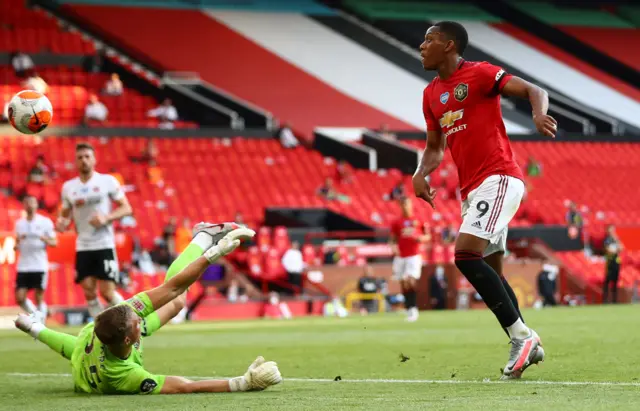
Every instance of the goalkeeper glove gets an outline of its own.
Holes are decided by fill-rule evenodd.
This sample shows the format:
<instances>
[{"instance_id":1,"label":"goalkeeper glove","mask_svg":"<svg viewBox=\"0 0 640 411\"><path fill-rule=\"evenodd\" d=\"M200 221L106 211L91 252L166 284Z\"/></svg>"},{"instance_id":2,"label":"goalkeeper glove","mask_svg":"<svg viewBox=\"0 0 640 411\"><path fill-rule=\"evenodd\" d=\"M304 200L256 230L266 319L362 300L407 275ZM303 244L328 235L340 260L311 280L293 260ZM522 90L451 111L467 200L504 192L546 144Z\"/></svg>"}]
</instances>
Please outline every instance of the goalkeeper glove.
<instances>
[{"instance_id":1,"label":"goalkeeper glove","mask_svg":"<svg viewBox=\"0 0 640 411\"><path fill-rule=\"evenodd\" d=\"M231 391L260 391L265 389L270 386L278 384L283 380L276 363L272 361L266 362L262 356L259 356L249 367L244 376L234 378L229 381Z\"/></svg>"},{"instance_id":2,"label":"goalkeeper glove","mask_svg":"<svg viewBox=\"0 0 640 411\"><path fill-rule=\"evenodd\" d=\"M255 231L244 227L240 227L229 232L213 246L204 253L204 256L211 264L221 257L227 255L235 250L240 244L242 240L247 240L255 236Z\"/></svg>"}]
</instances>

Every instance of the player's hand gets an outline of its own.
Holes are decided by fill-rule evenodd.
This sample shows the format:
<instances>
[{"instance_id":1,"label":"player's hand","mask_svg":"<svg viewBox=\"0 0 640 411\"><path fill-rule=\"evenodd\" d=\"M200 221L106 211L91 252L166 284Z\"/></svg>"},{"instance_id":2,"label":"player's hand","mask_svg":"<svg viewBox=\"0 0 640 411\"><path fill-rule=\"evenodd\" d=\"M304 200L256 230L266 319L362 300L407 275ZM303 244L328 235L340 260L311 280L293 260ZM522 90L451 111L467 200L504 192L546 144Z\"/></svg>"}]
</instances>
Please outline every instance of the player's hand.
<instances>
[{"instance_id":1,"label":"player's hand","mask_svg":"<svg viewBox=\"0 0 640 411\"><path fill-rule=\"evenodd\" d=\"M107 217L99 213L94 215L93 215L89 222L93 227L98 228L105 226L108 222Z\"/></svg>"},{"instance_id":2,"label":"player's hand","mask_svg":"<svg viewBox=\"0 0 640 411\"><path fill-rule=\"evenodd\" d=\"M56 231L61 232L67 231L66 230L70 224L70 219L61 216L57 218L55 226Z\"/></svg>"},{"instance_id":3,"label":"player's hand","mask_svg":"<svg viewBox=\"0 0 640 411\"><path fill-rule=\"evenodd\" d=\"M276 363L272 361L266 362L263 357L259 356L251 365L244 376L250 391L261 391L268 387L282 382L282 377Z\"/></svg>"},{"instance_id":4,"label":"player's hand","mask_svg":"<svg viewBox=\"0 0 640 411\"><path fill-rule=\"evenodd\" d=\"M552 117L548 115L534 115L533 118L537 131L541 134L552 138L556 138L555 137L557 130L557 121Z\"/></svg>"},{"instance_id":5,"label":"player's hand","mask_svg":"<svg viewBox=\"0 0 640 411\"><path fill-rule=\"evenodd\" d=\"M433 209L435 209L435 202L436 190L431 188L427 181L422 175L417 174L413 176L412 180L414 191L416 197L420 198L430 204Z\"/></svg>"},{"instance_id":6,"label":"player's hand","mask_svg":"<svg viewBox=\"0 0 640 411\"><path fill-rule=\"evenodd\" d=\"M206 259L211 263L215 262L219 258L229 254L235 250L240 245L242 241L250 239L256 235L255 231L245 227L240 227L229 232L212 247L203 253Z\"/></svg>"}]
</instances>

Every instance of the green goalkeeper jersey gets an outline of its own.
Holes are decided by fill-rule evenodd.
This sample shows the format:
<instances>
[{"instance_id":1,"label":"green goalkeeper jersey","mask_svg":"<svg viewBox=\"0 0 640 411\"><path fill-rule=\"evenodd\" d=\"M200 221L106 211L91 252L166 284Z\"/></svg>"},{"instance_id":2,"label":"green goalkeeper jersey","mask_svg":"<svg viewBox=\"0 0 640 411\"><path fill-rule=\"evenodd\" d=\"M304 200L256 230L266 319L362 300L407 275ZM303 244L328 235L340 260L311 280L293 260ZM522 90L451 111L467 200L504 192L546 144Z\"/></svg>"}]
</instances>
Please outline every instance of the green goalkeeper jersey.
<instances>
[{"instance_id":1,"label":"green goalkeeper jersey","mask_svg":"<svg viewBox=\"0 0 640 411\"><path fill-rule=\"evenodd\" d=\"M127 359L121 359L116 357L99 341L94 332L94 324L90 323L80 331L71 360L73 377L76 392L111 394L156 394L160 392L166 377L151 374L143 368L143 350L142 337L139 343L134 345L131 353ZM143 319L154 311L148 296L143 292L122 303L129 306ZM143 321L141 327L146 326Z\"/></svg>"}]
</instances>

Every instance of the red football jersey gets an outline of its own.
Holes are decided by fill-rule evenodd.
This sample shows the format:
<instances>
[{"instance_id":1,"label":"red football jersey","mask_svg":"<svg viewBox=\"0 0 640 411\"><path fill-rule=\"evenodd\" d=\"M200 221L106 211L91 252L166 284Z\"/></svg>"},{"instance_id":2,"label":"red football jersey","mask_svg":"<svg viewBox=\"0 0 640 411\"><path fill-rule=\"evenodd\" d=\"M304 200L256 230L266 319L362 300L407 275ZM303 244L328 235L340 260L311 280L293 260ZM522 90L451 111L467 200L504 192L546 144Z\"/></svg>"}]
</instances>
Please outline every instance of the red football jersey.
<instances>
[{"instance_id":1,"label":"red football jersey","mask_svg":"<svg viewBox=\"0 0 640 411\"><path fill-rule=\"evenodd\" d=\"M420 243L418 238L423 235L423 228L421 223L417 219L411 218L406 218L402 217L395 221L391 226L391 232L396 238L400 258L401 257L407 257L416 255L420 253L419 250Z\"/></svg>"},{"instance_id":2,"label":"red football jersey","mask_svg":"<svg viewBox=\"0 0 640 411\"><path fill-rule=\"evenodd\" d=\"M425 88L423 98L423 110L428 130L440 130L445 137L458 171L462 200L466 199L468 193L479 186L483 180L492 175L506 175L524 180L522 171L518 165L508 139L502 116L500 101L500 91L512 76L502 69L486 62L471 62L463 60L450 78L443 80L437 77Z\"/></svg>"}]
</instances>

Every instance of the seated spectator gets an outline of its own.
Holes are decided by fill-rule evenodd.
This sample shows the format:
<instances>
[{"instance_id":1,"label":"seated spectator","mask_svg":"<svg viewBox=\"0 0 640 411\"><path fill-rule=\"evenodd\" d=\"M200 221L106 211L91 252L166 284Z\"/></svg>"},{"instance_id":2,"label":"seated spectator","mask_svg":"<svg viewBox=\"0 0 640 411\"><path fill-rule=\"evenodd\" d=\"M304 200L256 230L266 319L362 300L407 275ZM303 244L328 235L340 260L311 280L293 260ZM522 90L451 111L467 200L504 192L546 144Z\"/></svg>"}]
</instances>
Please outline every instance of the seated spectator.
<instances>
[{"instance_id":1,"label":"seated spectator","mask_svg":"<svg viewBox=\"0 0 640 411\"><path fill-rule=\"evenodd\" d=\"M32 72L35 66L33 61L30 56L24 53L20 52L14 52L11 58L11 64L17 77L24 78L29 76Z\"/></svg>"},{"instance_id":2,"label":"seated spectator","mask_svg":"<svg viewBox=\"0 0 640 411\"><path fill-rule=\"evenodd\" d=\"M572 201L569 202L568 210L566 216L566 221L567 225L572 226L579 228L583 226L583 218L581 214L578 210L576 204Z\"/></svg>"},{"instance_id":3,"label":"seated spectator","mask_svg":"<svg viewBox=\"0 0 640 411\"><path fill-rule=\"evenodd\" d=\"M172 101L168 98L166 98L161 105L153 109L148 112L148 116L159 120L159 128L164 129L174 129L174 122L178 120L178 116L177 109L172 105Z\"/></svg>"},{"instance_id":4,"label":"seated spectator","mask_svg":"<svg viewBox=\"0 0 640 411\"><path fill-rule=\"evenodd\" d=\"M23 84L23 86L27 89L36 91L45 95L48 91L48 85L43 78L38 75L35 71L31 76L27 78Z\"/></svg>"},{"instance_id":5,"label":"seated spectator","mask_svg":"<svg viewBox=\"0 0 640 411\"><path fill-rule=\"evenodd\" d=\"M334 188L333 181L331 178L326 178L324 183L318 190L318 195L328 200L333 200L337 199L338 194L335 190Z\"/></svg>"},{"instance_id":6,"label":"seated spectator","mask_svg":"<svg viewBox=\"0 0 640 411\"><path fill-rule=\"evenodd\" d=\"M347 203L350 202L350 198L347 196L336 191L334 187L333 178L327 177L324 184L319 188L317 192L319 196L327 200L332 201L336 200Z\"/></svg>"},{"instance_id":7,"label":"seated spectator","mask_svg":"<svg viewBox=\"0 0 640 411\"><path fill-rule=\"evenodd\" d=\"M364 294L374 294L379 292L379 285L377 280L373 276L373 272L371 267L367 265L364 267L364 271L362 276L359 280L358 285L358 292ZM360 302L360 314L365 315L377 312L378 308L378 302L374 299L361 299Z\"/></svg>"},{"instance_id":8,"label":"seated spectator","mask_svg":"<svg viewBox=\"0 0 640 411\"><path fill-rule=\"evenodd\" d=\"M457 233L456 229L450 224L443 228L443 229L441 233L443 243L446 244L450 244L455 242Z\"/></svg>"},{"instance_id":9,"label":"seated spectator","mask_svg":"<svg viewBox=\"0 0 640 411\"><path fill-rule=\"evenodd\" d=\"M397 136L389 130L389 128L387 124L383 124L380 128L379 132L378 132L381 137L391 140L396 140Z\"/></svg>"},{"instance_id":10,"label":"seated spectator","mask_svg":"<svg viewBox=\"0 0 640 411\"><path fill-rule=\"evenodd\" d=\"M284 148L293 148L298 146L299 142L291 129L291 125L289 123L285 123L282 128L278 130L277 135L281 143Z\"/></svg>"},{"instance_id":11,"label":"seated spectator","mask_svg":"<svg viewBox=\"0 0 640 411\"><path fill-rule=\"evenodd\" d=\"M163 240L158 238L155 242L154 247L150 254L152 260L156 265L160 266L161 270L164 271L170 266L173 261L173 259L169 252L167 245Z\"/></svg>"},{"instance_id":12,"label":"seated spectator","mask_svg":"<svg viewBox=\"0 0 640 411\"><path fill-rule=\"evenodd\" d=\"M156 185L163 185L164 181L162 168L158 167L155 160L151 160L149 163L149 166L147 170L148 178L150 183Z\"/></svg>"},{"instance_id":13,"label":"seated spectator","mask_svg":"<svg viewBox=\"0 0 640 411\"><path fill-rule=\"evenodd\" d=\"M340 184L350 184L353 180L353 174L352 174L348 164L345 160L341 160L337 163L336 168L335 177L335 181Z\"/></svg>"},{"instance_id":14,"label":"seated spectator","mask_svg":"<svg viewBox=\"0 0 640 411\"><path fill-rule=\"evenodd\" d=\"M177 229L177 217L170 217L170 218L166 225L164 226L162 236L163 241L167 244L169 251L172 256L176 256L177 254L175 250L176 248L176 240L175 236Z\"/></svg>"},{"instance_id":15,"label":"seated spectator","mask_svg":"<svg viewBox=\"0 0 640 411\"><path fill-rule=\"evenodd\" d=\"M393 201L399 200L400 199L406 197L405 187L403 181L401 180L396 183L396 184L391 191L388 196L388 200Z\"/></svg>"},{"instance_id":16,"label":"seated spectator","mask_svg":"<svg viewBox=\"0 0 640 411\"><path fill-rule=\"evenodd\" d=\"M124 88L122 81L117 73L112 73L110 79L106 82L103 90L103 94L111 96L119 96L123 94Z\"/></svg>"},{"instance_id":17,"label":"seated spectator","mask_svg":"<svg viewBox=\"0 0 640 411\"><path fill-rule=\"evenodd\" d=\"M85 109L84 124L87 125L91 122L97 122L102 123L106 121L108 116L108 110L104 104L99 101L98 97L94 94L89 97L89 101Z\"/></svg>"},{"instance_id":18,"label":"seated spectator","mask_svg":"<svg viewBox=\"0 0 640 411\"><path fill-rule=\"evenodd\" d=\"M526 172L527 176L533 177L537 177L541 176L542 170L542 165L531 155L530 155L527 162L526 167Z\"/></svg>"},{"instance_id":19,"label":"seated spectator","mask_svg":"<svg viewBox=\"0 0 640 411\"><path fill-rule=\"evenodd\" d=\"M28 176L28 181L34 183L45 183L46 179L49 172L49 167L45 163L43 155L39 155L36 159L36 162L30 170Z\"/></svg>"}]
</instances>

